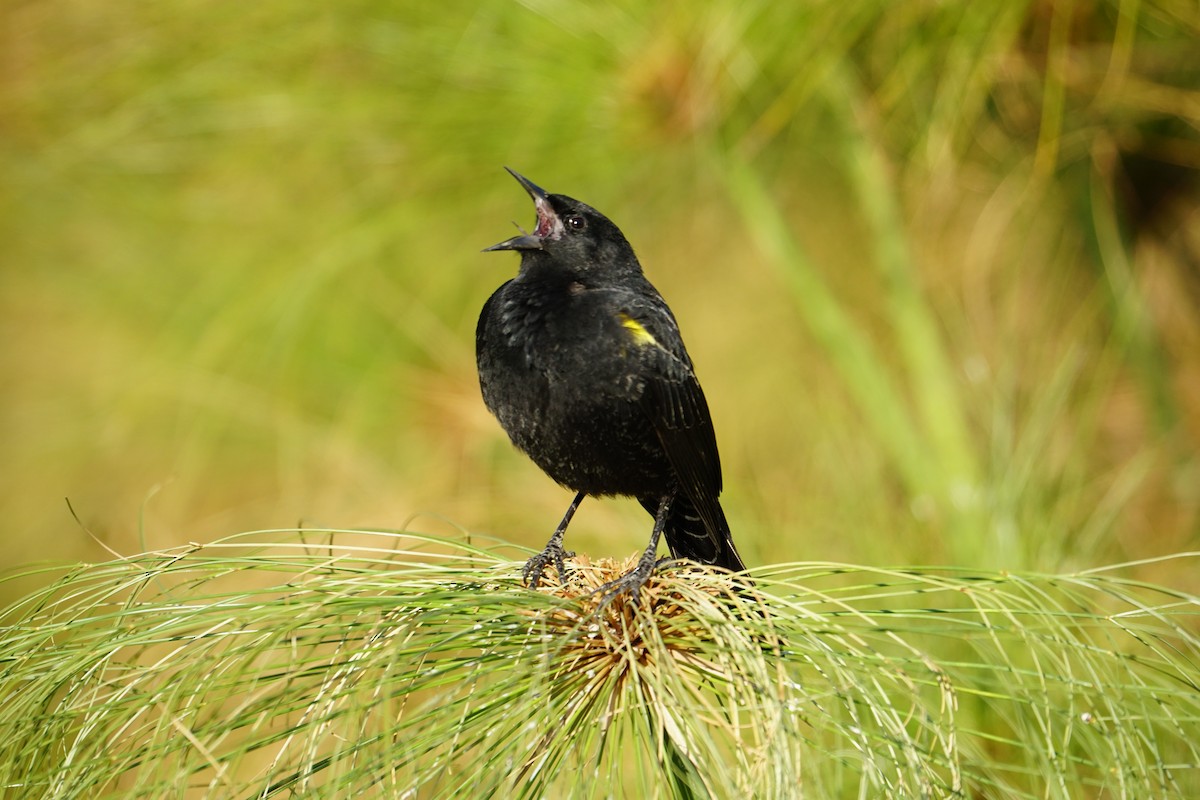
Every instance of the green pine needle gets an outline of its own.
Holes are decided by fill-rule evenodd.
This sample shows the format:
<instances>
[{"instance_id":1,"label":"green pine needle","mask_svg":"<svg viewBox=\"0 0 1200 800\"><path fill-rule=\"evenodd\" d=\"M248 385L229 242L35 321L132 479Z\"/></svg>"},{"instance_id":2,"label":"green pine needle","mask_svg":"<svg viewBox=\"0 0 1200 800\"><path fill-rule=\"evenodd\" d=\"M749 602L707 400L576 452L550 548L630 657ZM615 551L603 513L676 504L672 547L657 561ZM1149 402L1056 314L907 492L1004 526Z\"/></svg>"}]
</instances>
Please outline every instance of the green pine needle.
<instances>
[{"instance_id":1,"label":"green pine needle","mask_svg":"<svg viewBox=\"0 0 1200 800\"><path fill-rule=\"evenodd\" d=\"M648 583L636 608L622 595L603 605L592 590L629 565L576 561L572 581L533 592L519 585L520 564L490 547L401 533L335 531L315 546L300 532L271 531L65 570L55 582L6 610L0 640L0 786L12 797L609 797L1191 797L1200 792L1200 598L1122 578L1118 568L1057 576L797 563L756 569L750 587L725 574L686 564L665 568Z\"/></svg>"}]
</instances>

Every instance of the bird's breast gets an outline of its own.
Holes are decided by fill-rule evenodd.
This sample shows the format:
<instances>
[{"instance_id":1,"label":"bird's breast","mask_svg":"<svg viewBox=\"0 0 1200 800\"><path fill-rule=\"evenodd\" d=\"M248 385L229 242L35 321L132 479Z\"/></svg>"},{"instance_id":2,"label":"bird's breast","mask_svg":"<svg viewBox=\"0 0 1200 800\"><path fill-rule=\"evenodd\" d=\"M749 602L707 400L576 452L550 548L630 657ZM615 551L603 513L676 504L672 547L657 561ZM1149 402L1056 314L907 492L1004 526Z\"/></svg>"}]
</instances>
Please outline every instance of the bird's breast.
<instances>
[{"instance_id":1,"label":"bird's breast","mask_svg":"<svg viewBox=\"0 0 1200 800\"><path fill-rule=\"evenodd\" d=\"M481 320L479 368L485 402L499 420L513 442L559 483L598 494L634 494L669 471L640 402L646 386L638 340L614 309L606 307L602 298L589 298L586 294L528 297L516 292L498 300L486 324Z\"/></svg>"}]
</instances>

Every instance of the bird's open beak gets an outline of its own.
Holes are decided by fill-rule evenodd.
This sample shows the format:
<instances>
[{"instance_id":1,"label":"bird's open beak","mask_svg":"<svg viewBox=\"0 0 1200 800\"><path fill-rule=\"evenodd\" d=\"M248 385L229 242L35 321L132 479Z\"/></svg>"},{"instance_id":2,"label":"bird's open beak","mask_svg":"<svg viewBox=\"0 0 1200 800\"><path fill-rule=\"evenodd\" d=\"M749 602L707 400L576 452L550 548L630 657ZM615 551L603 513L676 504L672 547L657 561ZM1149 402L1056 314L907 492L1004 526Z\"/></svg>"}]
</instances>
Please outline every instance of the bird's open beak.
<instances>
[{"instance_id":1,"label":"bird's open beak","mask_svg":"<svg viewBox=\"0 0 1200 800\"><path fill-rule=\"evenodd\" d=\"M531 181L509 168L504 168L522 185L534 201L537 214L537 224L533 233L525 233L487 248L483 252L503 250L534 250L543 249L543 244L546 239L555 240L563 234L563 224L549 201L547 193Z\"/></svg>"}]
</instances>

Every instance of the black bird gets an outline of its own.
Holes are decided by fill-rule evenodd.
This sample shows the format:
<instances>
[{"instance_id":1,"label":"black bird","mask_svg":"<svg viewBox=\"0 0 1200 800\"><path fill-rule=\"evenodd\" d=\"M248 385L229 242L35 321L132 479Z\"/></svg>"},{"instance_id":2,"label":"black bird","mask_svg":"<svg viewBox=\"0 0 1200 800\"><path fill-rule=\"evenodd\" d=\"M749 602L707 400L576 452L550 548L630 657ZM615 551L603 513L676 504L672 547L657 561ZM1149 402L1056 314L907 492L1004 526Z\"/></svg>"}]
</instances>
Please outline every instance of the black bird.
<instances>
[{"instance_id":1,"label":"black bird","mask_svg":"<svg viewBox=\"0 0 1200 800\"><path fill-rule=\"evenodd\" d=\"M550 194L510 169L536 204L536 229L485 249L519 251L522 259L517 277L503 284L484 305L476 331L477 363L484 402L516 445L555 481L577 493L543 552L526 562L522 579L535 588L551 562L565 582L563 534L584 496L634 496L656 519L649 544L634 570L605 587L612 592L628 589L635 597L656 566L657 541L663 533L673 556L738 571L744 569L718 498L723 485L711 414L670 308L644 274L633 249L617 226L592 207L564 195Z\"/></svg>"}]
</instances>

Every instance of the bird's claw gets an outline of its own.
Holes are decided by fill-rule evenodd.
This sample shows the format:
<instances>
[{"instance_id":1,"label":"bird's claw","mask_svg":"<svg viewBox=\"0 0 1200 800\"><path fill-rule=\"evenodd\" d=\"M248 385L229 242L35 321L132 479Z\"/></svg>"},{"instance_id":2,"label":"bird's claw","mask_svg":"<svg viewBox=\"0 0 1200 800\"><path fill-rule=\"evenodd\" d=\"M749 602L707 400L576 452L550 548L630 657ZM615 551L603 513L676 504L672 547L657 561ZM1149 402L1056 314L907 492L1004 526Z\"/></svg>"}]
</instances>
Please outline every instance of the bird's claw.
<instances>
[{"instance_id":1,"label":"bird's claw","mask_svg":"<svg viewBox=\"0 0 1200 800\"><path fill-rule=\"evenodd\" d=\"M553 563L558 573L560 582L564 584L568 581L565 560L575 556L575 551L566 551L559 543L551 542L543 551L529 559L524 566L522 573L522 581L532 589L536 589L541 581L543 573L548 565Z\"/></svg>"},{"instance_id":2,"label":"bird's claw","mask_svg":"<svg viewBox=\"0 0 1200 800\"><path fill-rule=\"evenodd\" d=\"M604 607L623 592L628 592L635 607L640 604L640 591L660 565L671 560L666 558L657 561L643 558L633 569L621 576L600 586L594 593L601 596L600 607Z\"/></svg>"}]
</instances>

